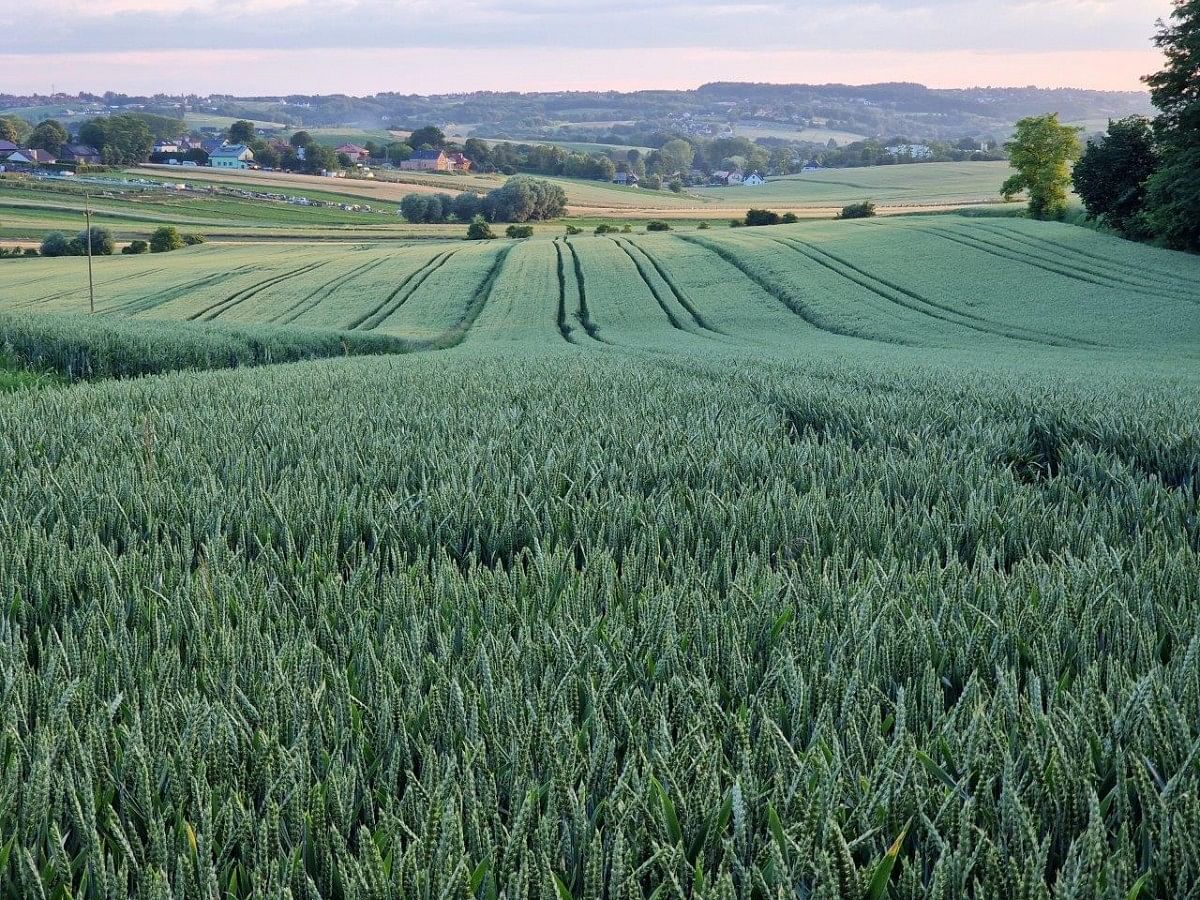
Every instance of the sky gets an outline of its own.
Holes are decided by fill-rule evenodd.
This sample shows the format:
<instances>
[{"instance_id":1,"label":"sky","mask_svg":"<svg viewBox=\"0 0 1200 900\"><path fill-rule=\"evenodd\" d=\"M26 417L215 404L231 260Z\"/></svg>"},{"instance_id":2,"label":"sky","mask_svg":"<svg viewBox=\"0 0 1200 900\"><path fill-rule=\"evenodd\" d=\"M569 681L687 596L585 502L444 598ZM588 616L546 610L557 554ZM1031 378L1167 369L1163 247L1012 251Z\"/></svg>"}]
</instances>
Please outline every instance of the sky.
<instances>
[{"instance_id":1,"label":"sky","mask_svg":"<svg viewBox=\"0 0 1200 900\"><path fill-rule=\"evenodd\" d=\"M1160 58L1150 43L1155 21L1171 12L1172 0L605 0L142 0L38 0L35 15L8 17L0 43L0 93L103 91L257 95L297 93L446 93L476 90L686 89L708 81L843 82L916 81L935 87L1030 86L1140 90L1139 77L1158 68Z\"/></svg>"}]
</instances>

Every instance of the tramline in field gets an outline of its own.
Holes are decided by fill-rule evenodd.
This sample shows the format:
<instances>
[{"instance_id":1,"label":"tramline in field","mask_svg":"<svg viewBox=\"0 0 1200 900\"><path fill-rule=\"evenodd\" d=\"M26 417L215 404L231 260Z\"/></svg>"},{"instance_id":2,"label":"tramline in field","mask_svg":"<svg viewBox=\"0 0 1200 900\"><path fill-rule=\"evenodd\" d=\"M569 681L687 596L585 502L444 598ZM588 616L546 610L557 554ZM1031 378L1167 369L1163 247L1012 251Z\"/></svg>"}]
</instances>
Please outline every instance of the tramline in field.
<instances>
[{"instance_id":1,"label":"tramline in field","mask_svg":"<svg viewBox=\"0 0 1200 900\"><path fill-rule=\"evenodd\" d=\"M332 246L204 246L163 256L113 257L95 262L100 316L231 325L269 325L371 332L433 343L450 333L479 327L471 343L517 339L545 346L606 344L677 349L779 343L798 347L811 339L852 338L874 343L921 347L1136 348L1195 341L1200 271L1190 258L1139 248L1082 230L1006 219L922 217L908 219L657 235L580 236L516 243L417 242L400 247L366 243ZM21 279L0 286L0 312L71 312L86 309L84 271L77 260L24 261ZM483 282L492 284L486 297L478 293Z\"/></svg>"}]
</instances>

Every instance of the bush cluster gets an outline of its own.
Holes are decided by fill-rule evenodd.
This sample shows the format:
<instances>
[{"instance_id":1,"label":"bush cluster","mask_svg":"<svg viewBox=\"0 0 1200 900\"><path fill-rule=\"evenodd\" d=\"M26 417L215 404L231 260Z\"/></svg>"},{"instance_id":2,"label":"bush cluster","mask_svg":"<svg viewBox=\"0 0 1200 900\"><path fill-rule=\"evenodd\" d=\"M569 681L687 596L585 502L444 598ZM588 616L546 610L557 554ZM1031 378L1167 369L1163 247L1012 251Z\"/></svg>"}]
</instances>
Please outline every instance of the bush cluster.
<instances>
[{"instance_id":1,"label":"bush cluster","mask_svg":"<svg viewBox=\"0 0 1200 900\"><path fill-rule=\"evenodd\" d=\"M415 224L438 224L452 221L469 222L479 215L489 222L506 222L519 223L557 218L565 212L567 201L566 193L561 186L548 181L527 176L516 176L509 179L503 186L483 195L473 192L465 192L456 196L448 194L410 194L401 199L400 210L406 221Z\"/></svg>"},{"instance_id":2,"label":"bush cluster","mask_svg":"<svg viewBox=\"0 0 1200 900\"><path fill-rule=\"evenodd\" d=\"M876 205L873 201L867 200L862 202L845 206L839 214L837 218L842 219L857 219L868 218L876 216Z\"/></svg>"}]
</instances>

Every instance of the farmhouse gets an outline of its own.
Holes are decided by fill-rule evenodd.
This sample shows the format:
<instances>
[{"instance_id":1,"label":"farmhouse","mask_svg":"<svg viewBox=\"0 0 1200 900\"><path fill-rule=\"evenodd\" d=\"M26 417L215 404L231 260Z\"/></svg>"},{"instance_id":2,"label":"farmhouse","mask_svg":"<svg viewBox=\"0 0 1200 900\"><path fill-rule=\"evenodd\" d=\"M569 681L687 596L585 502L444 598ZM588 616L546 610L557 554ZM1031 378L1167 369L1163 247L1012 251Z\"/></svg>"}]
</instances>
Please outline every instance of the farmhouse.
<instances>
[{"instance_id":1,"label":"farmhouse","mask_svg":"<svg viewBox=\"0 0 1200 900\"><path fill-rule=\"evenodd\" d=\"M456 152L448 155L453 171L464 173L469 171L472 164L470 159L460 152Z\"/></svg>"},{"instance_id":2,"label":"farmhouse","mask_svg":"<svg viewBox=\"0 0 1200 900\"><path fill-rule=\"evenodd\" d=\"M0 153L0 156L6 164L23 166L27 166L34 163L33 151L26 149L17 149Z\"/></svg>"},{"instance_id":3,"label":"farmhouse","mask_svg":"<svg viewBox=\"0 0 1200 900\"><path fill-rule=\"evenodd\" d=\"M152 151L155 154L174 154L181 151L181 147L179 143L175 141L163 140L155 141Z\"/></svg>"},{"instance_id":4,"label":"farmhouse","mask_svg":"<svg viewBox=\"0 0 1200 900\"><path fill-rule=\"evenodd\" d=\"M335 153L349 157L352 163L366 163L370 157L370 153L367 149L352 143L346 143L336 148Z\"/></svg>"},{"instance_id":5,"label":"farmhouse","mask_svg":"<svg viewBox=\"0 0 1200 900\"><path fill-rule=\"evenodd\" d=\"M735 171L725 171L724 170L714 172L711 177L711 184L722 186L734 186L743 184L744 180L743 172Z\"/></svg>"},{"instance_id":6,"label":"farmhouse","mask_svg":"<svg viewBox=\"0 0 1200 900\"><path fill-rule=\"evenodd\" d=\"M439 150L420 150L415 152L411 158L400 163L401 170L418 171L449 172L454 170L449 156L443 151Z\"/></svg>"},{"instance_id":7,"label":"farmhouse","mask_svg":"<svg viewBox=\"0 0 1200 900\"><path fill-rule=\"evenodd\" d=\"M63 147L59 156L59 161L84 165L101 165L101 156L98 150L91 146L79 144L68 144Z\"/></svg>"},{"instance_id":8,"label":"farmhouse","mask_svg":"<svg viewBox=\"0 0 1200 900\"><path fill-rule=\"evenodd\" d=\"M640 184L640 178L636 173L630 172L617 172L614 177L613 182L615 184L636 187Z\"/></svg>"},{"instance_id":9,"label":"farmhouse","mask_svg":"<svg viewBox=\"0 0 1200 900\"><path fill-rule=\"evenodd\" d=\"M824 171L824 168L817 161L810 161L805 163L801 170L802 174Z\"/></svg>"},{"instance_id":10,"label":"farmhouse","mask_svg":"<svg viewBox=\"0 0 1200 900\"><path fill-rule=\"evenodd\" d=\"M753 172L742 181L743 186L761 186L766 182L759 172Z\"/></svg>"},{"instance_id":11,"label":"farmhouse","mask_svg":"<svg viewBox=\"0 0 1200 900\"><path fill-rule=\"evenodd\" d=\"M21 149L16 144L6 140L0 140L0 158L2 158L6 155Z\"/></svg>"},{"instance_id":12,"label":"farmhouse","mask_svg":"<svg viewBox=\"0 0 1200 900\"><path fill-rule=\"evenodd\" d=\"M235 169L248 169L254 160L254 154L249 148L241 144L234 144L221 147L210 154L209 165L214 168Z\"/></svg>"}]
</instances>

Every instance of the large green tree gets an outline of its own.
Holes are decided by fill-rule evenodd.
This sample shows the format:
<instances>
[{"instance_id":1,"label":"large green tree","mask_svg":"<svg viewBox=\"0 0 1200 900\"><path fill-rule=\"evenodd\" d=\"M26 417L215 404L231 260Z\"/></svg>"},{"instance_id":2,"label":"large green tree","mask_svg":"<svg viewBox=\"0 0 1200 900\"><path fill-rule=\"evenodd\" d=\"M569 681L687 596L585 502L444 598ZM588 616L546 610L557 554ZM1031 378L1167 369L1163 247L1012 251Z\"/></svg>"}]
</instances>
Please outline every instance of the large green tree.
<instances>
[{"instance_id":1,"label":"large green tree","mask_svg":"<svg viewBox=\"0 0 1200 900\"><path fill-rule=\"evenodd\" d=\"M19 117L8 115L0 116L0 139L18 144L23 144L29 136L31 131L29 123Z\"/></svg>"},{"instance_id":2,"label":"large green tree","mask_svg":"<svg viewBox=\"0 0 1200 900\"><path fill-rule=\"evenodd\" d=\"M233 144L249 144L255 139L255 126L252 121L244 120L237 120L230 127L228 131L228 140Z\"/></svg>"},{"instance_id":3,"label":"large green tree","mask_svg":"<svg viewBox=\"0 0 1200 900\"><path fill-rule=\"evenodd\" d=\"M69 134L62 124L52 119L47 119L37 125L30 136L29 143L31 147L45 150L53 154L59 153L63 145L69 142Z\"/></svg>"},{"instance_id":4,"label":"large green tree","mask_svg":"<svg viewBox=\"0 0 1200 900\"><path fill-rule=\"evenodd\" d=\"M686 173L691 168L695 155L695 148L688 142L681 139L674 139L663 144L660 151L664 167L668 174L677 172Z\"/></svg>"},{"instance_id":5,"label":"large green tree","mask_svg":"<svg viewBox=\"0 0 1200 900\"><path fill-rule=\"evenodd\" d=\"M1158 168L1159 158L1150 121L1143 116L1134 116L1110 122L1107 132L1100 140L1090 141L1072 174L1074 188L1084 204L1089 216L1129 238L1145 237L1146 225L1142 215L1146 200L1146 184Z\"/></svg>"},{"instance_id":6,"label":"large green tree","mask_svg":"<svg viewBox=\"0 0 1200 900\"><path fill-rule=\"evenodd\" d=\"M446 136L442 130L431 125L417 129L410 134L407 142L415 149L440 149L444 147L446 142Z\"/></svg>"},{"instance_id":7,"label":"large green tree","mask_svg":"<svg viewBox=\"0 0 1200 900\"><path fill-rule=\"evenodd\" d=\"M1146 78L1154 104L1160 112L1155 125L1163 163L1147 185L1147 222L1158 237L1169 247L1200 252L1200 0L1176 0L1169 22L1161 22L1154 42L1165 54L1166 64L1161 71Z\"/></svg>"},{"instance_id":8,"label":"large green tree","mask_svg":"<svg viewBox=\"0 0 1200 900\"><path fill-rule=\"evenodd\" d=\"M1037 219L1060 219L1066 214L1068 190L1071 180L1070 163L1081 155L1078 137L1080 129L1061 124L1056 113L1024 118L1018 121L1014 139L1006 145L1012 166L1018 171L1002 185L1001 192L1007 200L1022 192L1028 193L1030 214Z\"/></svg>"},{"instance_id":9,"label":"large green tree","mask_svg":"<svg viewBox=\"0 0 1200 900\"><path fill-rule=\"evenodd\" d=\"M98 148L106 165L127 165L143 162L148 158L154 143L153 134L143 119L129 115L115 115L110 117L88 121L80 128L80 138L83 143Z\"/></svg>"}]
</instances>

